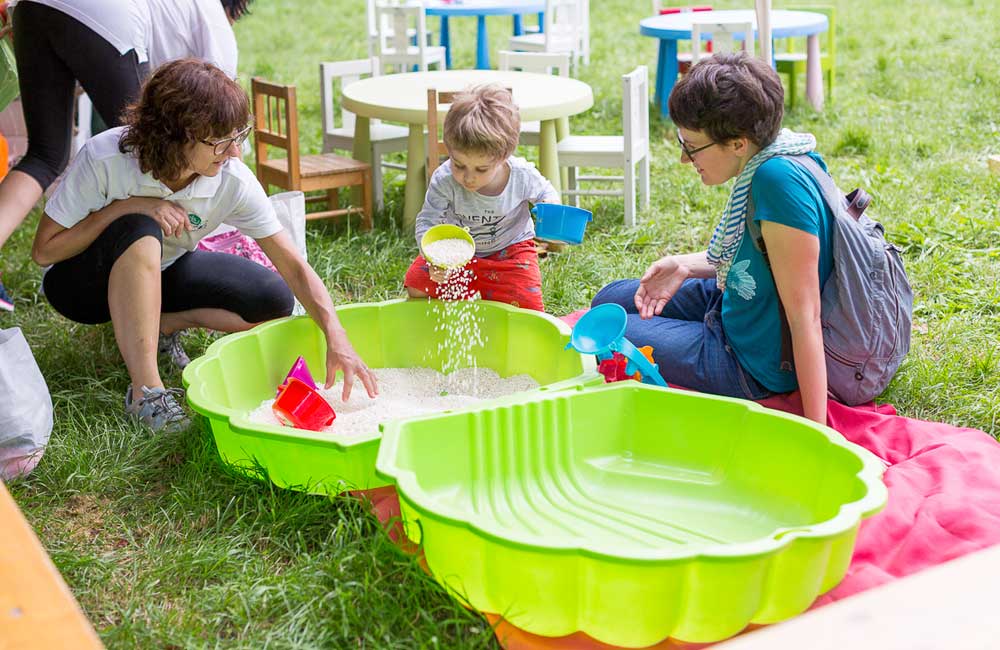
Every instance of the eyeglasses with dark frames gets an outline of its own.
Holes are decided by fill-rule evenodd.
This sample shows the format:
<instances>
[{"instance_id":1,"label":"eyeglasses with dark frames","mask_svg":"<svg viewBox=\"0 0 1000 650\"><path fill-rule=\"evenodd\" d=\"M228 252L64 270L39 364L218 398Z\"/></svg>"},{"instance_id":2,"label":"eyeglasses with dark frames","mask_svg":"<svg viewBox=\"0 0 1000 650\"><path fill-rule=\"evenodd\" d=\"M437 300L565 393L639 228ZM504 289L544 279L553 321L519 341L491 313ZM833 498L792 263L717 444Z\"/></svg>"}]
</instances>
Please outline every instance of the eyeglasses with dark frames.
<instances>
[{"instance_id":1,"label":"eyeglasses with dark frames","mask_svg":"<svg viewBox=\"0 0 1000 650\"><path fill-rule=\"evenodd\" d=\"M689 160L693 160L694 155L718 143L714 141L708 143L708 144L692 149L687 146L678 129L676 133L676 137L679 145L683 153Z\"/></svg>"},{"instance_id":2,"label":"eyeglasses with dark frames","mask_svg":"<svg viewBox=\"0 0 1000 650\"><path fill-rule=\"evenodd\" d=\"M252 125L249 125L232 137L216 141L201 140L202 143L212 146L214 155L219 156L223 154L229 149L232 144L236 144L239 148L247 139L252 129Z\"/></svg>"}]
</instances>

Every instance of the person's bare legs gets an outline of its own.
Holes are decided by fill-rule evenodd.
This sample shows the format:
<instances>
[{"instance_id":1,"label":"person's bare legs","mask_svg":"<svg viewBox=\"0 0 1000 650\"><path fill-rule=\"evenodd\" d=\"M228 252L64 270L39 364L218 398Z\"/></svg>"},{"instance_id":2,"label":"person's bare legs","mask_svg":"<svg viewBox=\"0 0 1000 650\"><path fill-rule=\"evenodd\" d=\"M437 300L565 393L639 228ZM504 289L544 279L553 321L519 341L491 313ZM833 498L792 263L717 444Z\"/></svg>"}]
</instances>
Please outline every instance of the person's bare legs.
<instances>
[{"instance_id":1,"label":"person's bare legs","mask_svg":"<svg viewBox=\"0 0 1000 650\"><path fill-rule=\"evenodd\" d=\"M165 313L161 314L159 329L161 334L168 335L180 330L190 328L205 328L227 333L244 331L253 327L258 323L251 323L246 321L236 313L216 308L200 308L179 312Z\"/></svg>"},{"instance_id":2,"label":"person's bare legs","mask_svg":"<svg viewBox=\"0 0 1000 650\"><path fill-rule=\"evenodd\" d=\"M132 244L117 260L113 266L109 277L108 294L108 304L116 340L131 380L133 399L139 400L143 398L142 385L151 388L163 388L157 366L157 347L161 300L160 275L161 243L153 237L143 237Z\"/></svg>"},{"instance_id":3,"label":"person's bare legs","mask_svg":"<svg viewBox=\"0 0 1000 650\"><path fill-rule=\"evenodd\" d=\"M163 388L157 365L157 344L160 333L168 335L185 328L200 327L225 332L245 331L257 324L248 322L234 312L216 308L202 308L161 314L161 245L153 237L144 237L131 245L116 261L109 276L108 301L116 340L131 379L133 399L142 399L142 385L151 388Z\"/></svg>"},{"instance_id":4,"label":"person's bare legs","mask_svg":"<svg viewBox=\"0 0 1000 650\"><path fill-rule=\"evenodd\" d=\"M43 189L33 177L26 173L14 169L0 183L0 250L11 235L23 221L32 208L36 205L43 193Z\"/></svg>"},{"instance_id":5,"label":"person's bare legs","mask_svg":"<svg viewBox=\"0 0 1000 650\"><path fill-rule=\"evenodd\" d=\"M405 287L409 298L426 298L430 295L415 288L409 287Z\"/></svg>"}]
</instances>

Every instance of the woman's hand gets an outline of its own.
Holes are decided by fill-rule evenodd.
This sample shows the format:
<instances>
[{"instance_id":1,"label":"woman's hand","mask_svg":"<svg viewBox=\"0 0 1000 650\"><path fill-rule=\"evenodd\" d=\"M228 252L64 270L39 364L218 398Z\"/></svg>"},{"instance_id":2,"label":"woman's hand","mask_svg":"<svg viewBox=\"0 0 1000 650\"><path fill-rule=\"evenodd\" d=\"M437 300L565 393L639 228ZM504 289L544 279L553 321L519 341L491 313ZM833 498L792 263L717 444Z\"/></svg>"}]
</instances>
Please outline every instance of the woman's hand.
<instances>
[{"instance_id":1,"label":"woman's hand","mask_svg":"<svg viewBox=\"0 0 1000 650\"><path fill-rule=\"evenodd\" d=\"M345 377L342 398L346 402L352 391L355 379L360 379L370 397L375 397L378 393L375 375L364 363L354 349L338 318L328 291L319 277L298 252L288 233L282 230L271 236L256 240L309 314L326 336L327 350L325 387L330 388L334 383L337 371L342 371Z\"/></svg>"},{"instance_id":2,"label":"woman's hand","mask_svg":"<svg viewBox=\"0 0 1000 650\"><path fill-rule=\"evenodd\" d=\"M173 202L152 197L132 197L129 201L132 209L153 219L160 225L165 237L176 237L193 228L188 218L186 210L179 205Z\"/></svg>"},{"instance_id":3,"label":"woman's hand","mask_svg":"<svg viewBox=\"0 0 1000 650\"><path fill-rule=\"evenodd\" d=\"M346 332L339 335L328 337L327 354L327 371L325 388L330 388L333 384L338 370L342 371L344 376L342 398L346 402L349 398L356 379L360 379L366 390L369 397L373 398L378 395L376 378L372 370L367 367L355 351L347 338Z\"/></svg>"},{"instance_id":4,"label":"woman's hand","mask_svg":"<svg viewBox=\"0 0 1000 650\"><path fill-rule=\"evenodd\" d=\"M668 302L673 297L690 274L686 266L682 265L673 257L664 257L650 265L640 280L639 287L635 295L635 304L642 319L647 319L660 314Z\"/></svg>"}]
</instances>

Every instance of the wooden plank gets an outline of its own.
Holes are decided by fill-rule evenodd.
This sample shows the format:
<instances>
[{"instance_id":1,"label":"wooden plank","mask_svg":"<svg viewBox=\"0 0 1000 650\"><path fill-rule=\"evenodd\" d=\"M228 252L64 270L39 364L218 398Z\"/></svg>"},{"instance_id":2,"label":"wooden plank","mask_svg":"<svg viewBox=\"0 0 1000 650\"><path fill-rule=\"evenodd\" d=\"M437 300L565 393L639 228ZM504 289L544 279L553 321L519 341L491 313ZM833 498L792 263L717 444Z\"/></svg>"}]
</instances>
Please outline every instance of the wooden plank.
<instances>
[{"instance_id":1,"label":"wooden plank","mask_svg":"<svg viewBox=\"0 0 1000 650\"><path fill-rule=\"evenodd\" d=\"M78 650L102 649L103 646L61 576L20 511L4 485L0 481L0 650L49 650L59 648Z\"/></svg>"},{"instance_id":2,"label":"wooden plank","mask_svg":"<svg viewBox=\"0 0 1000 650\"><path fill-rule=\"evenodd\" d=\"M786 649L833 650L994 650L1000 646L1000 620L997 616L997 605L1000 601L1000 546L994 546L825 606L783 623L753 631L724 643L712 646L712 650L782 650Z\"/></svg>"}]
</instances>

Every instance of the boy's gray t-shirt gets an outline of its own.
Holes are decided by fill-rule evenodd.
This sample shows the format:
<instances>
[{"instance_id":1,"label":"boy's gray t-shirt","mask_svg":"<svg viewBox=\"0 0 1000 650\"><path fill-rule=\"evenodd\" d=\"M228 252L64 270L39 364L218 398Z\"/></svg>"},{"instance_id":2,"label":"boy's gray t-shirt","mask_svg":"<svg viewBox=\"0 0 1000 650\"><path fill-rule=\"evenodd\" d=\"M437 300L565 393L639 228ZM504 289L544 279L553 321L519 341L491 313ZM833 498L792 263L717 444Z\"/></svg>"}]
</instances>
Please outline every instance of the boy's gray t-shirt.
<instances>
[{"instance_id":1,"label":"boy's gray t-shirt","mask_svg":"<svg viewBox=\"0 0 1000 650\"><path fill-rule=\"evenodd\" d=\"M466 189L453 177L450 159L435 170L428 189L423 207L416 218L416 237L418 244L426 231L433 226L445 223L467 228L476 242L476 256L485 256L495 253L511 245L534 238L534 225L527 202L559 203L559 196L550 182L542 176L534 166L523 158L512 156L506 161L510 168L510 176L504 191L496 196L487 196Z\"/></svg>"}]
</instances>

